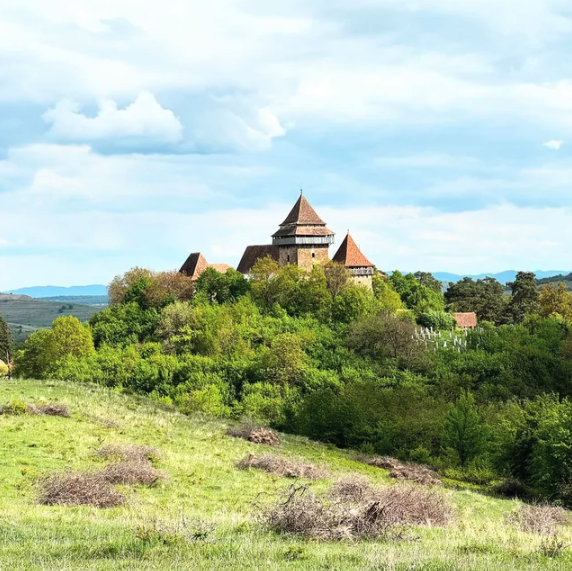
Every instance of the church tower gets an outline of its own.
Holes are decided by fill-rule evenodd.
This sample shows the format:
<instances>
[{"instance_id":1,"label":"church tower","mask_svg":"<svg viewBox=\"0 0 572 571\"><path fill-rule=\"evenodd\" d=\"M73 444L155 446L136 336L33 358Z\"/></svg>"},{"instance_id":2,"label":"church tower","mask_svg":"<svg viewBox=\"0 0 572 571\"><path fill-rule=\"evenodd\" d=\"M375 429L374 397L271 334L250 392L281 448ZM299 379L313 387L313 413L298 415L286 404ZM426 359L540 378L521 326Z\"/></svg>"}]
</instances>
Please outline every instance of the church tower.
<instances>
[{"instance_id":1,"label":"church tower","mask_svg":"<svg viewBox=\"0 0 572 571\"><path fill-rule=\"evenodd\" d=\"M326 223L322 221L302 193L300 197L278 230L272 237L272 243L278 250L278 260L281 265L296 264L306 270L310 270L314 263L326 263L329 259L328 250L330 245L334 243L334 233L326 227Z\"/></svg>"},{"instance_id":2,"label":"church tower","mask_svg":"<svg viewBox=\"0 0 572 571\"><path fill-rule=\"evenodd\" d=\"M351 236L349 232L340 247L334 256L333 261L346 267L352 275L352 280L357 284L366 286L372 288L372 278L375 273L375 267L363 254Z\"/></svg>"}]
</instances>

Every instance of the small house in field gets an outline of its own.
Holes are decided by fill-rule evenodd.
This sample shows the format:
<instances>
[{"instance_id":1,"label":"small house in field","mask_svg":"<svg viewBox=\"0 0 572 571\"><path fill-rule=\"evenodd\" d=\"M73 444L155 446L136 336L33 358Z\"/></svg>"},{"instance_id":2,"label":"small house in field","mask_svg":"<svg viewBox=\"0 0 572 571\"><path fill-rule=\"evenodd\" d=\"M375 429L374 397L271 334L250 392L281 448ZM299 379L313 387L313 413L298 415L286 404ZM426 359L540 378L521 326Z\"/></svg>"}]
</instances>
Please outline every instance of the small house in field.
<instances>
[{"instance_id":1,"label":"small house in field","mask_svg":"<svg viewBox=\"0 0 572 571\"><path fill-rule=\"evenodd\" d=\"M457 323L457 326L462 329L475 329L477 326L477 317L475 312L468 312L464 313L455 313L454 317Z\"/></svg>"},{"instance_id":2,"label":"small house in field","mask_svg":"<svg viewBox=\"0 0 572 571\"><path fill-rule=\"evenodd\" d=\"M196 281L203 272L208 268L212 268L221 273L225 273L231 266L225 263L208 263L206 259L202 253L199 252L190 254L180 270L180 273L184 274L194 281Z\"/></svg>"}]
</instances>

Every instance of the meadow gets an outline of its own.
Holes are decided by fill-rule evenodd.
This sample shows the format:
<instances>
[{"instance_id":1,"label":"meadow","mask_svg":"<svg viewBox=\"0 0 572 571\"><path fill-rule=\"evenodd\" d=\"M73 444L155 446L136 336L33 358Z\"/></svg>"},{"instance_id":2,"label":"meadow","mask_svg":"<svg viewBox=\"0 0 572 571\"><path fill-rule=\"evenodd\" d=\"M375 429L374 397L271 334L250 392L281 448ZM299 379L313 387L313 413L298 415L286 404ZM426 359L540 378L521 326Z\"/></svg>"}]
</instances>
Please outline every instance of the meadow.
<instances>
[{"instance_id":1,"label":"meadow","mask_svg":"<svg viewBox=\"0 0 572 571\"><path fill-rule=\"evenodd\" d=\"M519 507L519 501L493 498L473 489L450 483L442 492L454 506L455 519L448 527L411 527L405 539L325 542L271 531L260 519L260 503L269 502L292 482L254 469L238 470L235 465L249 455L272 451L269 447L226 436L229 423L202 415L185 416L173 408L139 396L132 396L94 385L30 380L22 381L0 381L0 403L16 400L37 405L50 401L67 405L72 417L0 414L0 570L5 571L130 570L197 570L248 569L452 571L525 570L564 570L572 567L572 528L562 526L553 537L523 532L506 520ZM104 461L94 454L101 446L117 443L155 446L161 453L155 464L168 478L154 487L125 487L126 505L114 508L50 506L38 505L38 479L42 474L65 469L98 469ZM317 492L327 491L339 477L359 472L372 483L385 486L394 485L386 471L357 462L355 453L316 443L299 436L281 435L283 445L272 453L291 458L301 458L331 471L327 479L304 483Z\"/></svg>"}]
</instances>

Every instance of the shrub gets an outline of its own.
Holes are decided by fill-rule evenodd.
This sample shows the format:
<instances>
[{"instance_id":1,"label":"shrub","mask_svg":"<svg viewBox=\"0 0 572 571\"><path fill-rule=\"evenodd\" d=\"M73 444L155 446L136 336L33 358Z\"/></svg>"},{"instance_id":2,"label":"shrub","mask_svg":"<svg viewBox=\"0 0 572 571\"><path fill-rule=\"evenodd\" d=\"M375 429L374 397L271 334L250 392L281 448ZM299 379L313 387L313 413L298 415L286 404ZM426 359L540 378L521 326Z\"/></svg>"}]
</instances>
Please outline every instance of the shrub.
<instances>
[{"instance_id":1,"label":"shrub","mask_svg":"<svg viewBox=\"0 0 572 571\"><path fill-rule=\"evenodd\" d=\"M112 443L104 446L98 450L96 454L101 457L107 459L112 458L116 458L120 460L127 461L142 462L140 461L160 459L161 455L159 450L150 446L134 444L122 444Z\"/></svg>"},{"instance_id":2,"label":"shrub","mask_svg":"<svg viewBox=\"0 0 572 571\"><path fill-rule=\"evenodd\" d=\"M525 485L517 479L513 478L508 478L493 487L493 492L501 496L512 498L522 498L527 496L527 490Z\"/></svg>"},{"instance_id":3,"label":"shrub","mask_svg":"<svg viewBox=\"0 0 572 571\"><path fill-rule=\"evenodd\" d=\"M237 467L241 469L255 468L260 469L276 476L290 478L304 478L312 480L322 479L328 477L328 472L324 468L299 461L291 460L282 457L267 455L257 457L251 453L248 458L240 462Z\"/></svg>"},{"instance_id":4,"label":"shrub","mask_svg":"<svg viewBox=\"0 0 572 571\"><path fill-rule=\"evenodd\" d=\"M275 504L263 508L262 513L263 520L272 528L278 531L289 533L299 533L313 539L336 540L383 537L388 538L403 538L403 527L409 525L446 525L452 520L453 512L449 504L441 494L415 487L395 486L386 489L369 487L361 482L347 481L337 483L337 492L330 495L339 501L326 501L310 492L305 486L291 486L280 496Z\"/></svg>"},{"instance_id":5,"label":"shrub","mask_svg":"<svg viewBox=\"0 0 572 571\"><path fill-rule=\"evenodd\" d=\"M40 486L39 503L45 505L90 505L102 508L116 507L124 504L125 498L121 493L113 489L101 474L85 472L63 472L50 475L40 480Z\"/></svg>"},{"instance_id":6,"label":"shrub","mask_svg":"<svg viewBox=\"0 0 572 571\"><path fill-rule=\"evenodd\" d=\"M400 480L406 480L425 485L438 485L442 483L435 471L428 467L423 465L410 463L403 463L394 458L388 457L376 457L358 456L357 460L369 465L380 468L390 470L390 477Z\"/></svg>"},{"instance_id":7,"label":"shrub","mask_svg":"<svg viewBox=\"0 0 572 571\"><path fill-rule=\"evenodd\" d=\"M254 425L247 422L235 427L229 428L226 433L229 436L243 439L255 443L262 444L266 444L270 446L279 447L281 442L278 433L270 429Z\"/></svg>"},{"instance_id":8,"label":"shrub","mask_svg":"<svg viewBox=\"0 0 572 571\"><path fill-rule=\"evenodd\" d=\"M348 475L338 480L330 491L330 496L335 499L352 502L362 502L372 497L374 493L374 489L368 481L363 477L359 475Z\"/></svg>"},{"instance_id":9,"label":"shrub","mask_svg":"<svg viewBox=\"0 0 572 571\"><path fill-rule=\"evenodd\" d=\"M114 484L130 485L137 484L152 486L166 479L165 475L151 466L148 462L140 460L132 460L111 465L102 470L100 474L107 483Z\"/></svg>"},{"instance_id":10,"label":"shrub","mask_svg":"<svg viewBox=\"0 0 572 571\"><path fill-rule=\"evenodd\" d=\"M58 416L66 418L70 418L70 413L68 408L65 404L51 403L47 404L33 407L33 412L34 414L50 416Z\"/></svg>"},{"instance_id":11,"label":"shrub","mask_svg":"<svg viewBox=\"0 0 572 571\"><path fill-rule=\"evenodd\" d=\"M9 415L25 415L28 411L27 405L23 402L18 400L12 400L11 402L7 403L0 409L2 414Z\"/></svg>"},{"instance_id":12,"label":"shrub","mask_svg":"<svg viewBox=\"0 0 572 571\"><path fill-rule=\"evenodd\" d=\"M535 533L543 535L552 535L556 533L558 526L565 525L569 520L569 515L563 508L549 505L550 504L536 505L529 505L523 504L515 511L508 516L508 522L514 524L523 531L531 533Z\"/></svg>"}]
</instances>

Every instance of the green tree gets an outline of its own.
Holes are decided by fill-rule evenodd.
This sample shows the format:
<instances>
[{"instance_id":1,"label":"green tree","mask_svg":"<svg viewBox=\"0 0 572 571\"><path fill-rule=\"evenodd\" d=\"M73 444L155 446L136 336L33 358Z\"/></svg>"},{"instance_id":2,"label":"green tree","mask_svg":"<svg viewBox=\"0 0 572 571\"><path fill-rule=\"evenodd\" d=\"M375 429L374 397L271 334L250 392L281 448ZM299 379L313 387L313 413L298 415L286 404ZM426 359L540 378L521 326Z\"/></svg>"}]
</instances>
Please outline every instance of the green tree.
<instances>
[{"instance_id":1,"label":"green tree","mask_svg":"<svg viewBox=\"0 0 572 571\"><path fill-rule=\"evenodd\" d=\"M495 279L489 277L475 281L472 278L466 277L456 283L451 283L445 294L445 299L451 309L456 312L475 312L480 321L489 321L498 324L502 322L504 315L505 305L503 297L504 289L502 285Z\"/></svg>"},{"instance_id":2,"label":"green tree","mask_svg":"<svg viewBox=\"0 0 572 571\"><path fill-rule=\"evenodd\" d=\"M369 314L374 305L375 299L370 290L363 286L353 285L344 290L335 300L332 307L332 318L334 322L343 323L349 323Z\"/></svg>"},{"instance_id":3,"label":"green tree","mask_svg":"<svg viewBox=\"0 0 572 571\"><path fill-rule=\"evenodd\" d=\"M347 268L343 265L333 261L330 261L322 267L325 275L327 289L334 303L336 299L351 283L351 274Z\"/></svg>"},{"instance_id":4,"label":"green tree","mask_svg":"<svg viewBox=\"0 0 572 571\"><path fill-rule=\"evenodd\" d=\"M448 413L445 420L443 438L445 445L452 449L458 457L460 465L464 468L468 462L478 456L482 451L485 441L482 421L476 407L474 398L471 393L467 393L460 397L457 403Z\"/></svg>"},{"instance_id":5,"label":"green tree","mask_svg":"<svg viewBox=\"0 0 572 571\"><path fill-rule=\"evenodd\" d=\"M231 268L224 273L219 272L213 268L208 268L201 273L196 283L196 291L198 294L203 293L211 303L215 302L220 304L235 301L247 293L249 289L249 283L241 273Z\"/></svg>"},{"instance_id":6,"label":"green tree","mask_svg":"<svg viewBox=\"0 0 572 571\"><path fill-rule=\"evenodd\" d=\"M566 285L562 282L557 283L549 283L541 287L539 299L539 312L541 316L546 317L553 315L558 315L568 321L572 321L572 297L568 291Z\"/></svg>"},{"instance_id":7,"label":"green tree","mask_svg":"<svg viewBox=\"0 0 572 571\"><path fill-rule=\"evenodd\" d=\"M414 274L415 277L422 285L435 292L440 293L442 289L442 285L440 281L434 277L431 273L419 271Z\"/></svg>"},{"instance_id":8,"label":"green tree","mask_svg":"<svg viewBox=\"0 0 572 571\"><path fill-rule=\"evenodd\" d=\"M431 310L442 311L445 306L443 295L439 291L435 291L426 286L422 283L412 274L403 275L400 271L394 271L390 278L393 288L397 291L406 307L411 310L417 315Z\"/></svg>"},{"instance_id":9,"label":"green tree","mask_svg":"<svg viewBox=\"0 0 572 571\"><path fill-rule=\"evenodd\" d=\"M270 256L267 256L258 260L251 269L250 276L251 289L253 299L262 309L269 310L279 300L279 284L277 278L280 268L279 263Z\"/></svg>"},{"instance_id":10,"label":"green tree","mask_svg":"<svg viewBox=\"0 0 572 571\"><path fill-rule=\"evenodd\" d=\"M527 315L533 314L538 312L540 308L539 299L539 293L536 284L536 275L532 272L518 272L515 281L506 284L511 288L512 294L510 301L507 307L507 321L514 323L521 323Z\"/></svg>"},{"instance_id":11,"label":"green tree","mask_svg":"<svg viewBox=\"0 0 572 571\"><path fill-rule=\"evenodd\" d=\"M4 361L7 364L9 364L12 358L13 350L13 344L11 335L10 330L7 323L0 314L0 360Z\"/></svg>"},{"instance_id":12,"label":"green tree","mask_svg":"<svg viewBox=\"0 0 572 571\"><path fill-rule=\"evenodd\" d=\"M50 357L55 361L68 357L85 357L91 355L95 352L94 344L89 326L84 326L75 316L64 316L55 320L52 325L52 335L49 347Z\"/></svg>"},{"instance_id":13,"label":"green tree","mask_svg":"<svg viewBox=\"0 0 572 571\"><path fill-rule=\"evenodd\" d=\"M385 276L376 274L372 278L372 286L374 295L378 301L381 309L387 312L394 312L400 309L404 309L404 305L399 294L394 290L390 279Z\"/></svg>"},{"instance_id":14,"label":"green tree","mask_svg":"<svg viewBox=\"0 0 572 571\"><path fill-rule=\"evenodd\" d=\"M416 338L415 332L416 326L408 315L380 314L360 320L353 324L348 339L348 346L360 354L378 360L393 358L400 367L413 369L425 366L427 359L427 351L424 342Z\"/></svg>"},{"instance_id":15,"label":"green tree","mask_svg":"<svg viewBox=\"0 0 572 571\"><path fill-rule=\"evenodd\" d=\"M267 377L277 384L284 385L294 385L300 382L302 376L308 367L308 359L306 354L303 349L304 340L299 335L291 333L284 333L275 337L272 341L271 346L264 356L262 366L266 373Z\"/></svg>"},{"instance_id":16,"label":"green tree","mask_svg":"<svg viewBox=\"0 0 572 571\"><path fill-rule=\"evenodd\" d=\"M18 377L41 379L46 378L52 361L51 350L52 331L47 329L41 329L31 334L25 342L22 350L18 351L15 360L14 374Z\"/></svg>"}]
</instances>

